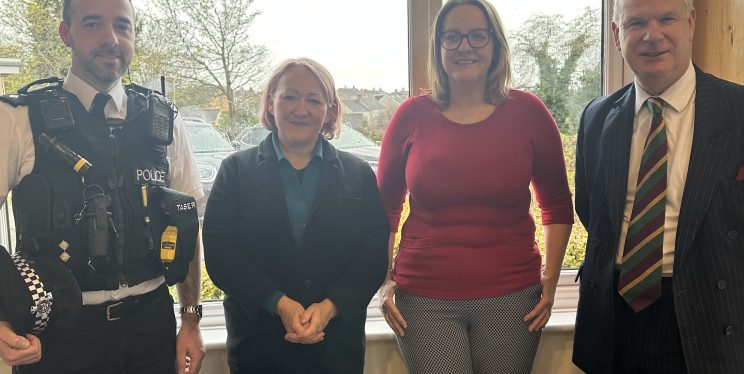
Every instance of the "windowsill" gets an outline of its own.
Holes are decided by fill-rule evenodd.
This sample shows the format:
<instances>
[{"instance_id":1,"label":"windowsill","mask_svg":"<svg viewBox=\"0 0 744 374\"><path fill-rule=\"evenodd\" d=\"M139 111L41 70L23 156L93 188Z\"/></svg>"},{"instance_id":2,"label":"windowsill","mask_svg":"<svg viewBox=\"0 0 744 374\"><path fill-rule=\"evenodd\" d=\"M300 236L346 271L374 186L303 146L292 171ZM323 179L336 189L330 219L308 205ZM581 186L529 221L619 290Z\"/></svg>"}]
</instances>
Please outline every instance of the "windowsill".
<instances>
[{"instance_id":1,"label":"windowsill","mask_svg":"<svg viewBox=\"0 0 744 374\"><path fill-rule=\"evenodd\" d=\"M554 311L551 316L551 318L542 333L570 332L574 330L575 315L575 311ZM394 333L383 319L377 318L368 318L366 324L366 341L381 341L394 339Z\"/></svg>"},{"instance_id":2,"label":"windowsill","mask_svg":"<svg viewBox=\"0 0 744 374\"><path fill-rule=\"evenodd\" d=\"M578 285L575 281L577 271L573 269L564 269L561 273L556 292L552 316L542 333L550 334L572 332L574 327L578 297ZM223 306L221 301L210 301L204 303L204 316L200 324L202 333L207 350L224 350L227 336ZM376 294L367 309L366 338L367 342L394 340L394 334L382 317L378 307L379 303L378 297Z\"/></svg>"},{"instance_id":3,"label":"windowsill","mask_svg":"<svg viewBox=\"0 0 744 374\"><path fill-rule=\"evenodd\" d=\"M224 321L224 316L221 311L222 307L221 303L217 302L205 304L205 316L202 321L201 328L206 350L224 350L227 334ZM550 320L543 331L544 334L571 332L574 330L575 314L575 310L561 310L553 312ZM366 323L366 339L368 342L394 340L394 334L385 321L379 317L369 317Z\"/></svg>"}]
</instances>

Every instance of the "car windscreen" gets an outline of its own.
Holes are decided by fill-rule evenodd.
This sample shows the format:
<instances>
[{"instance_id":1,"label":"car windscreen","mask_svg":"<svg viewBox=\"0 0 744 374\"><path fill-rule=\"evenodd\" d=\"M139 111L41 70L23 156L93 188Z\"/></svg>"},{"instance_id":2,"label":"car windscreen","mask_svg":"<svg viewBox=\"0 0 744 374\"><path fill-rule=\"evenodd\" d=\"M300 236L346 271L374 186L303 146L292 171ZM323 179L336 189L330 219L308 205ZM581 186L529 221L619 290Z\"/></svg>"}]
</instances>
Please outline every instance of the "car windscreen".
<instances>
[{"instance_id":1,"label":"car windscreen","mask_svg":"<svg viewBox=\"0 0 744 374\"><path fill-rule=\"evenodd\" d=\"M187 123L186 126L194 153L230 152L234 150L232 146L223 135L214 128L210 126L198 125L191 125Z\"/></svg>"},{"instance_id":2,"label":"car windscreen","mask_svg":"<svg viewBox=\"0 0 744 374\"><path fill-rule=\"evenodd\" d=\"M377 145L374 142L358 131L354 129L347 125L344 125L341 129L340 137L329 141L338 149L344 149L364 147L373 147Z\"/></svg>"}]
</instances>

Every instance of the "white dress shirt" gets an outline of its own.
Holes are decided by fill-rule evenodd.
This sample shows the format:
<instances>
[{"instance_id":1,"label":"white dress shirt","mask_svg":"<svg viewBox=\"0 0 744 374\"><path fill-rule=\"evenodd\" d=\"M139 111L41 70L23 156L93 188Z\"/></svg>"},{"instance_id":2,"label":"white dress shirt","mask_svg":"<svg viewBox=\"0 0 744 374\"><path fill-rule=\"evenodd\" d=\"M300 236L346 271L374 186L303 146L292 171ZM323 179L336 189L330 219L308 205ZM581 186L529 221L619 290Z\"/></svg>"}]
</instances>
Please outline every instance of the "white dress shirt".
<instances>
[{"instance_id":1,"label":"white dress shirt","mask_svg":"<svg viewBox=\"0 0 744 374\"><path fill-rule=\"evenodd\" d=\"M670 277L673 270L676 234L681 204L688 170L694 130L696 79L695 71L691 61L689 67L682 77L659 96L663 101L663 119L666 127L668 151L667 160L667 181L663 249L662 274ZM652 114L645 104L646 100L652 96L643 90L635 81L635 114L629 161L627 193L616 262L620 263L633 207L638 174L645 141L651 124Z\"/></svg>"},{"instance_id":2,"label":"white dress shirt","mask_svg":"<svg viewBox=\"0 0 744 374\"><path fill-rule=\"evenodd\" d=\"M10 190L34 169L35 149L31 127L29 121L27 106L14 107L0 102L0 150L5 150L0 153L0 205L4 203ZM200 217L203 213L206 200L198 174L189 139L181 116L176 116L174 123L174 140L167 148L167 160L169 164L169 187L192 196L196 199ZM160 276L132 287L122 286L118 290L106 291L91 291L83 292L83 304L88 305L100 304L108 301L119 300L129 296L143 294L153 290L164 282L164 277ZM84 107L89 110L98 91L80 78L70 71L62 88L76 95ZM108 119L125 119L127 112L127 97L121 81L118 81L108 93L112 99L105 105L104 112Z\"/></svg>"}]
</instances>

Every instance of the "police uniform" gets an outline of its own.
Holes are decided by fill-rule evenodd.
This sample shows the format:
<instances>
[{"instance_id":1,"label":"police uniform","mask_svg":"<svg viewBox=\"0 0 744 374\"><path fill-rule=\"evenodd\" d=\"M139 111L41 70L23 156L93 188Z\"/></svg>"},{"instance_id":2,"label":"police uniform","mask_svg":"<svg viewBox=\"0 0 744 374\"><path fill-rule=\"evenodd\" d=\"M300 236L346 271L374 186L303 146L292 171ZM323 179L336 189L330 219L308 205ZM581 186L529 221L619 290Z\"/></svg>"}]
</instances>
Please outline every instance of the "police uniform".
<instances>
[{"instance_id":1,"label":"police uniform","mask_svg":"<svg viewBox=\"0 0 744 374\"><path fill-rule=\"evenodd\" d=\"M187 133L179 115L174 116L171 144L155 144L147 141L145 109L148 105L145 94L124 87L120 81L107 93L112 98L105 104L104 111L108 124L122 122L121 126L108 127L89 113L98 91L70 71L62 87L54 93L66 97L76 127L63 138L66 146L82 155L92 163L91 173L84 179L62 160L35 143L43 129L38 125L44 118L38 105L23 103L16 106L0 102L0 149L8 150L0 153L0 203L4 202L11 188L20 250L41 256L59 258L74 274L82 291L83 307L70 331L47 339L42 336L42 360L37 364L16 368L20 373L75 372L115 373L123 370L140 373L169 373L175 366L175 319L162 268L153 254L159 253L162 227L147 228L143 217L161 212L161 199L153 187L167 187L194 197L201 212L205 201ZM90 215L90 206L98 195L107 195L108 212L98 216L99 223L108 224L111 246L102 253L90 254L88 231L81 233ZM143 206L138 188L145 185L150 192L150 207ZM157 246L157 250L145 245L149 241ZM40 217L48 217L43 224L38 223ZM154 219L153 226L161 224Z\"/></svg>"}]
</instances>

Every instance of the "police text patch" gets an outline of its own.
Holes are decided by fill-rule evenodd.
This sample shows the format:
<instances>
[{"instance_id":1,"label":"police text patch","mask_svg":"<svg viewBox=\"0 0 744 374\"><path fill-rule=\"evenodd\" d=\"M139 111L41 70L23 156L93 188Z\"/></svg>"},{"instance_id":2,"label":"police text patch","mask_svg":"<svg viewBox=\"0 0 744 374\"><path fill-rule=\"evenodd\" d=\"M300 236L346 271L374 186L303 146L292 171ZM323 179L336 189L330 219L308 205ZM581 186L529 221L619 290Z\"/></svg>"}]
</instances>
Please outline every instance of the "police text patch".
<instances>
[{"instance_id":1,"label":"police text patch","mask_svg":"<svg viewBox=\"0 0 744 374\"><path fill-rule=\"evenodd\" d=\"M165 186L167 177L167 169L160 167L148 165L138 165L135 170L135 180L137 184L146 184L160 186Z\"/></svg>"}]
</instances>

